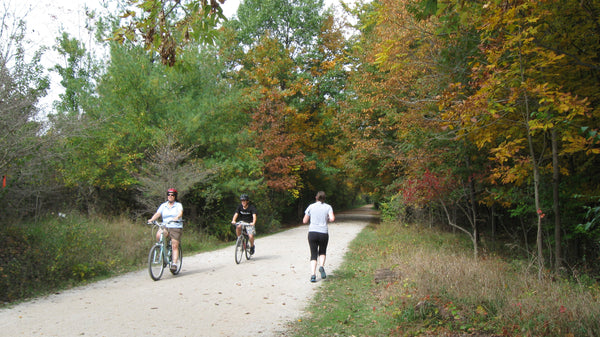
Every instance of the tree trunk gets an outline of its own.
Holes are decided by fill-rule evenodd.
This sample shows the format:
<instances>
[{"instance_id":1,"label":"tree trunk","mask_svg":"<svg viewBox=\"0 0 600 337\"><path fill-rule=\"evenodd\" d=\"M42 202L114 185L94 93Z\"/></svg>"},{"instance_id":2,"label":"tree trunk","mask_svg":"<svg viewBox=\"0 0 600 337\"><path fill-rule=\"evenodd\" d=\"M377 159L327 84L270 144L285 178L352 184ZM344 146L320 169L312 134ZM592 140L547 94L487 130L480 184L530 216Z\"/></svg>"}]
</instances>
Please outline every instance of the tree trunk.
<instances>
[{"instance_id":1,"label":"tree trunk","mask_svg":"<svg viewBox=\"0 0 600 337\"><path fill-rule=\"evenodd\" d=\"M534 191L535 207L537 214L537 237L536 241L538 260L538 279L542 279L544 263L543 250L542 223L543 213L540 206L540 197L539 193L540 181L540 176L539 167L536 158L533 142L532 134L529 123L530 119L530 111L527 91L523 90L523 95L525 107L525 125L533 173L534 179ZM525 84L522 55L519 51L521 74L521 82Z\"/></svg>"},{"instance_id":2,"label":"tree trunk","mask_svg":"<svg viewBox=\"0 0 600 337\"><path fill-rule=\"evenodd\" d=\"M471 210L472 223L473 235L473 239L475 255L476 259L478 256L478 244L480 241L478 228L477 215L478 217L477 207L475 185L474 179L471 177L469 177L468 187L469 191L469 203ZM471 171L470 160L467 156L466 161L466 165L469 173Z\"/></svg>"},{"instance_id":3,"label":"tree trunk","mask_svg":"<svg viewBox=\"0 0 600 337\"><path fill-rule=\"evenodd\" d=\"M555 220L555 229L554 233L555 241L555 270L558 271L561 269L562 265L561 236L561 225L559 201L560 170L558 160L558 149L557 132L555 128L553 128L551 134L552 151L553 169L553 208Z\"/></svg>"},{"instance_id":4,"label":"tree trunk","mask_svg":"<svg viewBox=\"0 0 600 337\"><path fill-rule=\"evenodd\" d=\"M494 245L495 247L496 226L495 213L495 207L493 204L491 207L491 221L492 235L491 233L492 238L492 242Z\"/></svg>"}]
</instances>

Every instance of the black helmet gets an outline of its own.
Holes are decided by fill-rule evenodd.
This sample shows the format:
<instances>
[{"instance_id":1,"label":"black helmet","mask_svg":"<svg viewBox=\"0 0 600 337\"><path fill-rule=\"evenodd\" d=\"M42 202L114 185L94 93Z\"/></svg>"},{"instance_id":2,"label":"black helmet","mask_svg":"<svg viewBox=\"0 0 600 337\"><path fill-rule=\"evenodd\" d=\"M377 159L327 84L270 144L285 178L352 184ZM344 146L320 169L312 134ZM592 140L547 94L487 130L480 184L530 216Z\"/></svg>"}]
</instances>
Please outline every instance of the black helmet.
<instances>
[{"instance_id":1,"label":"black helmet","mask_svg":"<svg viewBox=\"0 0 600 337\"><path fill-rule=\"evenodd\" d=\"M247 200L245 201L249 201L249 196L247 194L243 194L240 196L240 200L242 201Z\"/></svg>"}]
</instances>

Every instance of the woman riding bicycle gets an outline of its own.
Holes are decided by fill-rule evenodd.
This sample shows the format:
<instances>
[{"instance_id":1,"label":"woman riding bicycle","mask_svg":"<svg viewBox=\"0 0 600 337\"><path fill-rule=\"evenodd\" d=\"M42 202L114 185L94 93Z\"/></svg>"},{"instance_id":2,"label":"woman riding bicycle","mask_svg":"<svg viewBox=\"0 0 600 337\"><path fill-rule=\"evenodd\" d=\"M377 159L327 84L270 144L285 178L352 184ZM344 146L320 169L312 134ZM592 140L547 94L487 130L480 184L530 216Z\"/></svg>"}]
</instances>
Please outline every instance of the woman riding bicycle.
<instances>
[{"instance_id":1,"label":"woman riding bicycle","mask_svg":"<svg viewBox=\"0 0 600 337\"><path fill-rule=\"evenodd\" d=\"M251 225L247 230L251 247L250 250L250 255L254 254L255 250L254 240L256 219L257 219L257 210L254 205L250 204L249 198L247 194L242 194L240 197L241 204L237 208L232 219L231 224L235 226L237 236L241 235L241 225L237 224L238 219Z\"/></svg>"},{"instance_id":2,"label":"woman riding bicycle","mask_svg":"<svg viewBox=\"0 0 600 337\"><path fill-rule=\"evenodd\" d=\"M166 224L165 232L165 236L170 236L173 254L173 262L170 268L173 270L177 269L179 254L179 246L181 238L183 226L182 221L183 209L182 205L177 198L178 193L176 189L170 188L167 192L167 201L160 205L157 211L148 221L149 223L154 221L160 217L162 217L162 221ZM158 241L163 230L162 229L157 232L156 237L157 241Z\"/></svg>"}]
</instances>

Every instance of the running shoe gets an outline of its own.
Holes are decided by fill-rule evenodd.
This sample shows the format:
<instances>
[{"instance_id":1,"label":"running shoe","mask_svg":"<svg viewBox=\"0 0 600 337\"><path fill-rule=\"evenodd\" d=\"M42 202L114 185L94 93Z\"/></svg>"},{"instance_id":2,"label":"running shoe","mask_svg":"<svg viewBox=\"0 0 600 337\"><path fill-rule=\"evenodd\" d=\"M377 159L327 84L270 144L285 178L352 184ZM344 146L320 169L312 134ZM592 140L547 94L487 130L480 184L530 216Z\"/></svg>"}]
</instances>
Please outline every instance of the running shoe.
<instances>
[{"instance_id":1,"label":"running shoe","mask_svg":"<svg viewBox=\"0 0 600 337\"><path fill-rule=\"evenodd\" d=\"M321 266L320 268L319 266L319 271L321 275L321 278L324 279L327 277L323 266Z\"/></svg>"}]
</instances>

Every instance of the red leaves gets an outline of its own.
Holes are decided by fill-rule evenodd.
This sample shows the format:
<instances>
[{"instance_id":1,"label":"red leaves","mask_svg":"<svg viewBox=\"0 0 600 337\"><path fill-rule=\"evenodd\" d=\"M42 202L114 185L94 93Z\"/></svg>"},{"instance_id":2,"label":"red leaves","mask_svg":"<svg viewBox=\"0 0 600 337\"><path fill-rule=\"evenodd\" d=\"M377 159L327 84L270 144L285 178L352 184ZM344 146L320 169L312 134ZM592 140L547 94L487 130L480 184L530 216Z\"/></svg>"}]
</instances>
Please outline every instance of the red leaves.
<instances>
[{"instance_id":1,"label":"red leaves","mask_svg":"<svg viewBox=\"0 0 600 337\"><path fill-rule=\"evenodd\" d=\"M545 215L540 208L539 210L538 208L537 213L540 218L540 219L545 217Z\"/></svg>"},{"instance_id":2,"label":"red leaves","mask_svg":"<svg viewBox=\"0 0 600 337\"><path fill-rule=\"evenodd\" d=\"M438 175L426 169L420 179L412 178L407 180L399 191L405 202L417 206L423 206L434 200L441 198L448 188L450 178Z\"/></svg>"}]
</instances>

